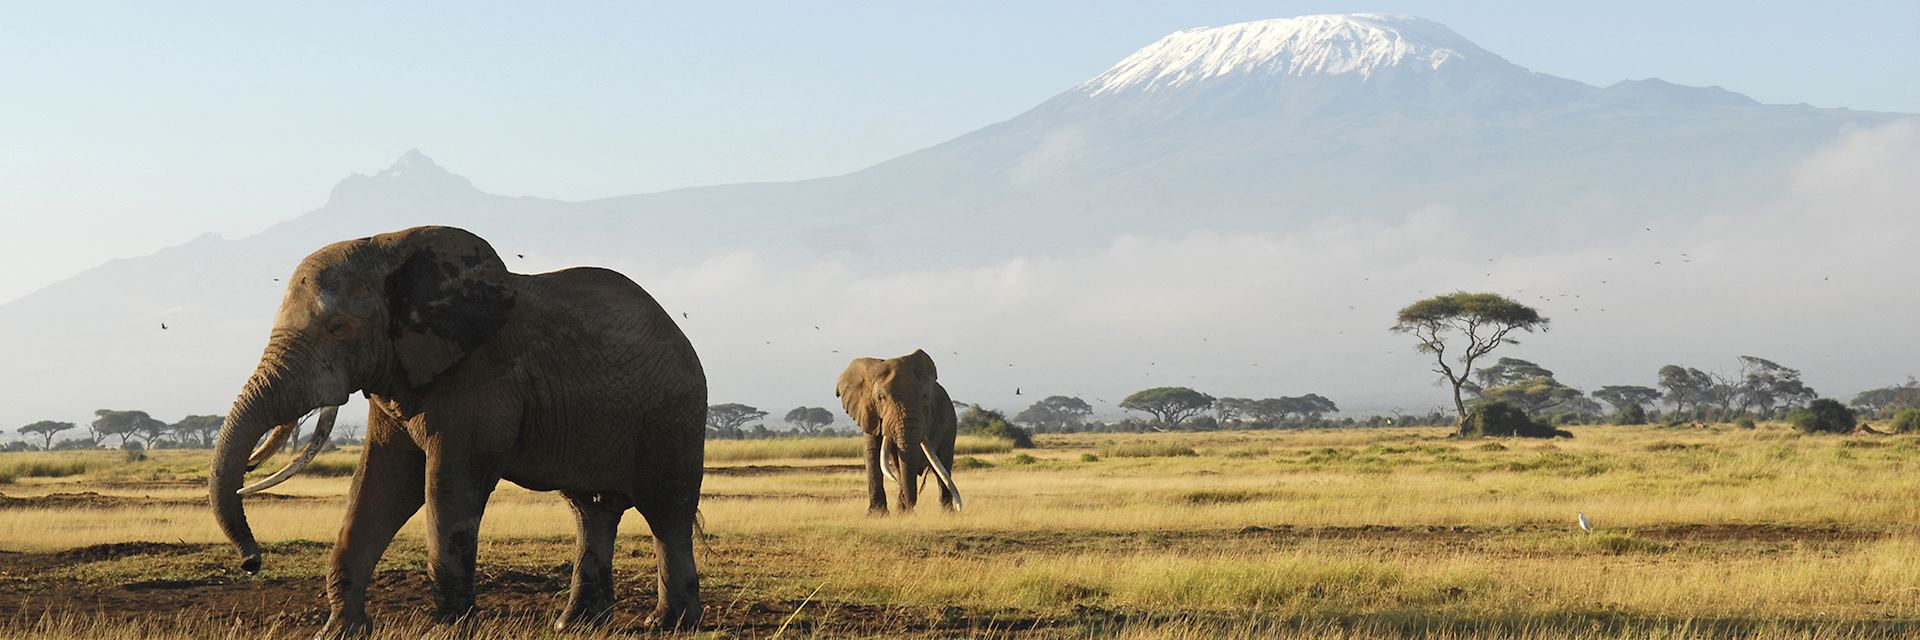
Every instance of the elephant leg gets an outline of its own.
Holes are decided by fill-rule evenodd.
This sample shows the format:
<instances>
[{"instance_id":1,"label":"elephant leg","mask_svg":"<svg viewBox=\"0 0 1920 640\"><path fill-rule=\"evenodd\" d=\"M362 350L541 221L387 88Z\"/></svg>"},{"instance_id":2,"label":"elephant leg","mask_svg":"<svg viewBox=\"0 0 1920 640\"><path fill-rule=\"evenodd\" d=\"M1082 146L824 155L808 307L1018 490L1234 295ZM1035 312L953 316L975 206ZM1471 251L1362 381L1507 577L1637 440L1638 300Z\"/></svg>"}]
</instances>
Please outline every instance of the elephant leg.
<instances>
[{"instance_id":1,"label":"elephant leg","mask_svg":"<svg viewBox=\"0 0 1920 640\"><path fill-rule=\"evenodd\" d=\"M500 478L501 471L499 463L487 464L443 455L429 460L426 491L429 528L427 540L429 571L436 588L436 623L454 623L466 619L473 610L475 569L478 532L488 497Z\"/></svg>"},{"instance_id":2,"label":"elephant leg","mask_svg":"<svg viewBox=\"0 0 1920 640\"><path fill-rule=\"evenodd\" d=\"M425 457L418 449L370 444L365 449L348 497L347 515L337 536L326 583L330 612L329 617L318 638L364 637L372 632L372 623L364 608L367 591L379 559L397 532L420 508L424 499Z\"/></svg>"},{"instance_id":3,"label":"elephant leg","mask_svg":"<svg viewBox=\"0 0 1920 640\"><path fill-rule=\"evenodd\" d=\"M650 507L642 510L654 537L658 564L658 602L647 624L658 629L684 631L697 629L703 617L698 576L694 555L693 536L697 514L693 501Z\"/></svg>"},{"instance_id":4,"label":"elephant leg","mask_svg":"<svg viewBox=\"0 0 1920 640\"><path fill-rule=\"evenodd\" d=\"M618 525L626 508L625 504L609 504L589 493L563 492L576 516L578 539L568 605L554 625L556 632L601 625L610 620L614 605L614 583L612 563Z\"/></svg>"},{"instance_id":5,"label":"elephant leg","mask_svg":"<svg viewBox=\"0 0 1920 640\"><path fill-rule=\"evenodd\" d=\"M883 458L882 452L884 448L883 437L879 435L867 435L865 443L866 468L870 501L868 509L869 515L886 515L888 510L884 478L880 464L891 464L891 460Z\"/></svg>"}]
</instances>

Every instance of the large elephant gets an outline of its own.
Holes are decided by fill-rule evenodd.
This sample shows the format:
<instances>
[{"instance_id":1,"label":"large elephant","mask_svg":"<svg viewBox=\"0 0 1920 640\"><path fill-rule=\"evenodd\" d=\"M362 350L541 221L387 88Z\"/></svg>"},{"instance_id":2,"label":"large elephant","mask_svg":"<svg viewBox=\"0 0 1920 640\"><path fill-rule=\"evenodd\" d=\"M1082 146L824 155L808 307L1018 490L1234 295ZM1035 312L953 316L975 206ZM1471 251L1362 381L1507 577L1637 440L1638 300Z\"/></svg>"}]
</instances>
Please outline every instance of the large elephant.
<instances>
[{"instance_id":1,"label":"large elephant","mask_svg":"<svg viewBox=\"0 0 1920 640\"><path fill-rule=\"evenodd\" d=\"M902 512L911 511L917 503L920 475L930 467L939 481L942 507L955 510L964 506L951 474L957 425L953 404L945 389L938 383L935 362L922 349L893 359L855 358L838 379L836 392L849 416L859 425L865 436L865 458L871 514L885 515L888 511L883 475L899 483L898 506Z\"/></svg>"},{"instance_id":2,"label":"large elephant","mask_svg":"<svg viewBox=\"0 0 1920 640\"><path fill-rule=\"evenodd\" d=\"M356 390L370 399L366 438L325 582L331 612L322 636L363 635L372 630L363 602L378 559L401 526L425 505L429 568L436 590L436 619L452 623L472 611L476 538L489 494L502 478L531 490L562 492L576 516L579 535L569 600L556 628L590 625L607 620L613 606L612 556L618 522L629 507L641 513L652 529L659 561L658 602L649 623L681 630L697 626L702 616L693 546L702 473L707 385L700 361L687 338L660 305L630 279L604 268L575 268L537 275L511 274L491 246L473 233L450 227L422 227L330 244L304 259L292 274L262 358L231 409L217 440L209 486L216 518L250 573L259 570L262 554L244 515L242 497L292 476L322 445L336 409ZM318 409L323 413L312 445L280 474L242 489L242 474L271 455L303 416Z\"/></svg>"}]
</instances>

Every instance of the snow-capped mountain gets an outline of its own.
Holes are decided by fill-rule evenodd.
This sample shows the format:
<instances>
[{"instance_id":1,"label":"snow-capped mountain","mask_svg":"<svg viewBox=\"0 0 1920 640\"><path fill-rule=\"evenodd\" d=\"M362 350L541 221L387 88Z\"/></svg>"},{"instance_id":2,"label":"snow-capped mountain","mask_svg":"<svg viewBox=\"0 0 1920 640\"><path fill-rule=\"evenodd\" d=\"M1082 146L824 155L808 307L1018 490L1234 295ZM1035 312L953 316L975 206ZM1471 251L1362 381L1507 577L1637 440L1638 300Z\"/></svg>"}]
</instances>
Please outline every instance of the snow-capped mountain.
<instances>
[{"instance_id":1,"label":"snow-capped mountain","mask_svg":"<svg viewBox=\"0 0 1920 640\"><path fill-rule=\"evenodd\" d=\"M0 368L0 387L24 393L0 406L0 423L78 418L99 407L144 407L158 414L221 413L256 356L284 276L301 256L327 242L429 222L469 227L497 244L513 267L614 264L663 274L691 261L742 250L785 265L831 260L847 269L881 273L990 264L1011 258L1074 255L1108 245L1116 236L1171 237L1198 230L1227 234L1289 231L1331 221L1393 221L1433 207L1456 212L1486 238L1515 238L1536 250L1585 246L1636 231L1647 221L1737 214L1780 194L1786 169L1846 131L1891 122L1902 115L1762 104L1730 91L1643 80L1598 87L1527 70L1432 22L1412 17L1360 14L1263 21L1171 33L1022 115L847 175L792 182L716 186L577 202L491 195L415 151L382 172L346 178L324 206L245 239L206 237L153 255L117 260L0 307L0 362L33 364ZM778 364L702 346L713 372ZM745 393L716 386L715 398Z\"/></svg>"},{"instance_id":2,"label":"snow-capped mountain","mask_svg":"<svg viewBox=\"0 0 1920 640\"><path fill-rule=\"evenodd\" d=\"M1077 91L1093 96L1131 91L1163 91L1195 86L1211 80L1241 76L1329 76L1352 75L1367 78L1402 70L1435 72L1449 65L1517 67L1471 43L1440 24L1410 16L1370 14L1305 16L1185 30L1171 34L1123 59L1112 68L1077 87Z\"/></svg>"}]
</instances>

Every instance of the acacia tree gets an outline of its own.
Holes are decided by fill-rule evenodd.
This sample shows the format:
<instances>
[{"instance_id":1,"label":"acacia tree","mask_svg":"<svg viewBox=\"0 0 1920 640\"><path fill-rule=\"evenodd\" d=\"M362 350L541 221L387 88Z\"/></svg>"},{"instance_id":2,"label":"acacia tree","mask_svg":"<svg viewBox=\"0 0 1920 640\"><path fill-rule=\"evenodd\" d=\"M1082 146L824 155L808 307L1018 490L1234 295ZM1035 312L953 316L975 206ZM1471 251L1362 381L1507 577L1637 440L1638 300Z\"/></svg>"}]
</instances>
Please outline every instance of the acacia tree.
<instances>
[{"instance_id":1,"label":"acacia tree","mask_svg":"<svg viewBox=\"0 0 1920 640\"><path fill-rule=\"evenodd\" d=\"M783 421L793 426L796 431L807 434L815 434L833 423L835 416L825 408L800 406L793 409L785 414Z\"/></svg>"},{"instance_id":2,"label":"acacia tree","mask_svg":"<svg viewBox=\"0 0 1920 640\"><path fill-rule=\"evenodd\" d=\"M1876 415L1891 415L1895 410L1907 408L1920 408L1920 381L1910 376L1904 384L1862 391L1855 396L1850 404L1866 413Z\"/></svg>"},{"instance_id":3,"label":"acacia tree","mask_svg":"<svg viewBox=\"0 0 1920 640\"><path fill-rule=\"evenodd\" d=\"M1183 420L1210 409L1216 400L1211 396L1185 387L1160 387L1139 391L1125 398L1119 405L1122 409L1142 412L1154 416L1162 431L1177 427Z\"/></svg>"},{"instance_id":4,"label":"acacia tree","mask_svg":"<svg viewBox=\"0 0 1920 640\"><path fill-rule=\"evenodd\" d=\"M1251 417L1254 404L1256 400L1248 398L1228 397L1221 397L1216 400L1214 408L1217 419L1223 424L1233 422L1246 417Z\"/></svg>"},{"instance_id":5,"label":"acacia tree","mask_svg":"<svg viewBox=\"0 0 1920 640\"><path fill-rule=\"evenodd\" d=\"M1391 331L1414 335L1419 341L1418 350L1435 356L1435 373L1441 374L1451 386L1458 422L1464 426L1467 415L1462 389L1472 375L1476 361L1503 344L1519 344L1514 332L1546 331L1550 321L1532 308L1495 293L1456 292L1420 300L1400 310ZM1448 340L1456 341L1456 358L1450 362Z\"/></svg>"},{"instance_id":6,"label":"acacia tree","mask_svg":"<svg viewBox=\"0 0 1920 640\"><path fill-rule=\"evenodd\" d=\"M1318 421L1325 413L1335 413L1340 410L1334 402L1327 398L1314 393L1310 393L1302 396L1285 397L1280 400L1287 403L1291 412L1298 414L1303 419L1309 421Z\"/></svg>"},{"instance_id":7,"label":"acacia tree","mask_svg":"<svg viewBox=\"0 0 1920 640\"><path fill-rule=\"evenodd\" d=\"M1525 382L1541 378L1554 379L1554 373L1532 362L1515 358L1501 357L1492 365L1485 367L1473 375L1481 388L1491 388ZM1479 389L1471 389L1477 393Z\"/></svg>"},{"instance_id":8,"label":"acacia tree","mask_svg":"<svg viewBox=\"0 0 1920 640\"><path fill-rule=\"evenodd\" d=\"M40 421L19 428L18 432L22 434L31 434L43 437L45 441L44 448L51 450L53 437L59 432L71 429L78 428L76 424L69 422L47 421Z\"/></svg>"},{"instance_id":9,"label":"acacia tree","mask_svg":"<svg viewBox=\"0 0 1920 640\"><path fill-rule=\"evenodd\" d=\"M118 436L123 447L127 444L130 438L141 437L150 442L164 432L167 426L164 422L154 419L144 411L134 410L127 411L104 409L95 411L97 419L89 425L95 434L95 441L104 436Z\"/></svg>"},{"instance_id":10,"label":"acacia tree","mask_svg":"<svg viewBox=\"0 0 1920 640\"><path fill-rule=\"evenodd\" d=\"M708 407L707 426L710 435L721 437L732 437L739 434L743 426L765 417L767 413L751 406L737 403L727 403Z\"/></svg>"},{"instance_id":11,"label":"acacia tree","mask_svg":"<svg viewBox=\"0 0 1920 640\"><path fill-rule=\"evenodd\" d=\"M1593 398L1606 403L1612 407L1616 413L1624 411L1630 406L1643 407L1656 403L1661 397L1660 391L1649 387L1629 385L1608 385L1594 391L1590 394Z\"/></svg>"},{"instance_id":12,"label":"acacia tree","mask_svg":"<svg viewBox=\"0 0 1920 640\"><path fill-rule=\"evenodd\" d=\"M1742 379L1734 392L1742 411L1756 410L1763 415L1771 414L1777 405L1790 408L1805 404L1818 397L1815 391L1801 381L1801 372L1766 359L1752 356L1739 356L1742 369Z\"/></svg>"},{"instance_id":13,"label":"acacia tree","mask_svg":"<svg viewBox=\"0 0 1920 640\"><path fill-rule=\"evenodd\" d=\"M175 436L184 442L199 447L211 447L216 436L224 421L224 417L213 415L189 415L169 427Z\"/></svg>"},{"instance_id":14,"label":"acacia tree","mask_svg":"<svg viewBox=\"0 0 1920 640\"><path fill-rule=\"evenodd\" d=\"M1092 406L1077 397L1054 395L1036 402L1012 418L1013 422L1027 424L1037 432L1064 432L1079 427L1093 412Z\"/></svg>"}]
</instances>

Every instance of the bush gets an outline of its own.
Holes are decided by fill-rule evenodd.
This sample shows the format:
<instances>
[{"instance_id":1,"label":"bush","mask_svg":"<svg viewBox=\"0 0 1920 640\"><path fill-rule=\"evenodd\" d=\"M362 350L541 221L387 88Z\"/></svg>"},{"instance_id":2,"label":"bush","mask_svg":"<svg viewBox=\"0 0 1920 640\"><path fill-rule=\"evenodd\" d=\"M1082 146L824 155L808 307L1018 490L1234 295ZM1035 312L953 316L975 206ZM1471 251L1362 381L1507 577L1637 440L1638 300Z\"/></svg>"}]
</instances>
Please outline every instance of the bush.
<instances>
[{"instance_id":1,"label":"bush","mask_svg":"<svg viewBox=\"0 0 1920 640\"><path fill-rule=\"evenodd\" d=\"M958 418L958 433L1004 439L1010 441L1014 448L1033 448L1034 444L1030 432L1009 422L1003 413L974 405Z\"/></svg>"},{"instance_id":2,"label":"bush","mask_svg":"<svg viewBox=\"0 0 1920 640\"><path fill-rule=\"evenodd\" d=\"M1536 421L1519 409L1501 401L1489 401L1477 404L1470 410L1459 432L1462 437L1507 436L1542 438L1571 437L1570 433Z\"/></svg>"},{"instance_id":3,"label":"bush","mask_svg":"<svg viewBox=\"0 0 1920 640\"><path fill-rule=\"evenodd\" d=\"M1082 453L1078 459L1082 462L1098 462L1100 459L1098 455L1091 453Z\"/></svg>"},{"instance_id":4,"label":"bush","mask_svg":"<svg viewBox=\"0 0 1920 640\"><path fill-rule=\"evenodd\" d=\"M964 456L956 459L953 466L953 469L964 470L992 468L994 465L977 457L971 456Z\"/></svg>"},{"instance_id":5,"label":"bush","mask_svg":"<svg viewBox=\"0 0 1920 640\"><path fill-rule=\"evenodd\" d=\"M1853 411L1835 400L1823 398L1814 400L1806 408L1796 409L1788 414L1788 420L1800 431L1808 433L1849 433L1855 429L1856 419Z\"/></svg>"},{"instance_id":6,"label":"bush","mask_svg":"<svg viewBox=\"0 0 1920 640\"><path fill-rule=\"evenodd\" d=\"M1644 408L1637 404L1629 404L1618 412L1615 417L1615 424L1620 425L1645 425L1648 421L1648 417Z\"/></svg>"},{"instance_id":7,"label":"bush","mask_svg":"<svg viewBox=\"0 0 1920 640\"><path fill-rule=\"evenodd\" d=\"M1920 432L1920 408L1913 408L1909 407L1901 410L1895 414L1892 420L1892 429L1899 433L1907 433Z\"/></svg>"},{"instance_id":8,"label":"bush","mask_svg":"<svg viewBox=\"0 0 1920 640\"><path fill-rule=\"evenodd\" d=\"M1023 453L1015 456L1008 460L1008 463L1014 465L1029 465L1034 464L1039 460L1033 456Z\"/></svg>"},{"instance_id":9,"label":"bush","mask_svg":"<svg viewBox=\"0 0 1920 640\"><path fill-rule=\"evenodd\" d=\"M1743 416L1735 422L1735 426L1740 429L1747 430L1757 429L1757 425L1754 419L1750 417Z\"/></svg>"}]
</instances>

